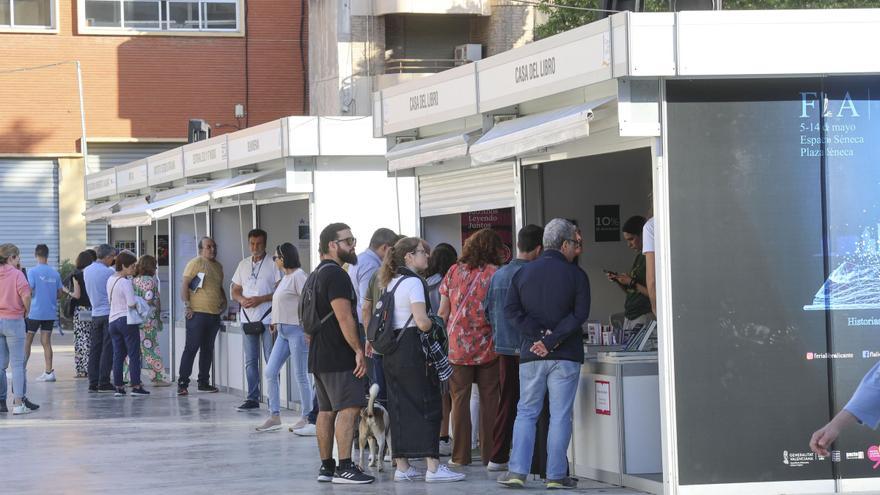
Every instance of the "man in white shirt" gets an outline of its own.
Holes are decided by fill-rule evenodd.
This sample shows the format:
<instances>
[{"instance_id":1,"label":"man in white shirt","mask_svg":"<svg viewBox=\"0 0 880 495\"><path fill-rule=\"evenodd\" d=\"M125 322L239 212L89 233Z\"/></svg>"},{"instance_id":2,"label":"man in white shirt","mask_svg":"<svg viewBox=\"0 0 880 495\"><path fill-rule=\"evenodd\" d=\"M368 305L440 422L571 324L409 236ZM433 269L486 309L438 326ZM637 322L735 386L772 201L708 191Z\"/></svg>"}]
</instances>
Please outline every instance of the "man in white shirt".
<instances>
[{"instance_id":1,"label":"man in white shirt","mask_svg":"<svg viewBox=\"0 0 880 495\"><path fill-rule=\"evenodd\" d=\"M240 262L232 278L231 290L232 298L240 304L239 321L243 327L248 323L262 322L262 330L258 333L244 334L245 367L247 386L247 398L237 410L245 412L259 409L261 376L259 363L261 345L263 350L264 359L268 360L272 350L273 340L269 329L271 324L271 303L273 294L281 276L274 263L266 254L267 234L263 229L253 229L248 234L248 241L251 255Z\"/></svg>"},{"instance_id":2,"label":"man in white shirt","mask_svg":"<svg viewBox=\"0 0 880 495\"><path fill-rule=\"evenodd\" d=\"M654 218L653 215L645 224L643 228L642 241L643 244L642 251L645 256L646 268L646 278L648 293L651 304L653 314L657 315L656 300L656 276L655 253Z\"/></svg>"}]
</instances>

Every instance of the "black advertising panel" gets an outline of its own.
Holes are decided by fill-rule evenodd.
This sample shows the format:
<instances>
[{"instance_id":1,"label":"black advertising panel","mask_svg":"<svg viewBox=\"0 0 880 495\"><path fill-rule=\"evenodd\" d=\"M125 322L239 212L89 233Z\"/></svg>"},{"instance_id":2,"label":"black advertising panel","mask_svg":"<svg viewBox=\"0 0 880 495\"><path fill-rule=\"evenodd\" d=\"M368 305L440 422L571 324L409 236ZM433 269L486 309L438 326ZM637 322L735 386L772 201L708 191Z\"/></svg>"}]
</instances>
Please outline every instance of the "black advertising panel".
<instances>
[{"instance_id":1,"label":"black advertising panel","mask_svg":"<svg viewBox=\"0 0 880 495\"><path fill-rule=\"evenodd\" d=\"M594 209L595 223L595 242L620 242L620 230L621 226L620 217L620 205L595 205Z\"/></svg>"},{"instance_id":2,"label":"black advertising panel","mask_svg":"<svg viewBox=\"0 0 880 495\"><path fill-rule=\"evenodd\" d=\"M821 92L820 79L724 80L667 82L672 302L674 313L674 342L679 479L682 485L823 479L832 477L832 461L815 457L807 446L811 434L829 419L829 353L825 312L804 310L826 278L823 214L823 164L821 158L803 150L801 125L818 127L823 119L815 112L802 119L802 92Z\"/></svg>"},{"instance_id":3,"label":"black advertising panel","mask_svg":"<svg viewBox=\"0 0 880 495\"><path fill-rule=\"evenodd\" d=\"M823 120L819 126L802 129L802 138L810 143L808 153L821 155L825 163L826 240L826 281L815 288L813 297L804 302L804 311L822 314L828 320L831 359L832 409L835 414L846 405L863 376L880 359L880 103L873 100L880 97L880 78L876 77L825 78L820 93L804 93L801 117L820 114ZM831 453L837 475L843 478L866 478L880 476L880 435L866 427L858 426L844 431Z\"/></svg>"}]
</instances>

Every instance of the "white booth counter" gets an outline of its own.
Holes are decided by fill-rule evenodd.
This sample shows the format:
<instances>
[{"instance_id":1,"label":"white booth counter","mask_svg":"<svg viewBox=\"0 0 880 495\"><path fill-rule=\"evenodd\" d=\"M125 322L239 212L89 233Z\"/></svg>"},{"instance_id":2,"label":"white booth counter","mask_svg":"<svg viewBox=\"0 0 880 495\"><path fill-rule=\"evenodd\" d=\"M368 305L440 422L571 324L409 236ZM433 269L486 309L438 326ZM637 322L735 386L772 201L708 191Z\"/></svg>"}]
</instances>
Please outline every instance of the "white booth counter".
<instances>
[{"instance_id":1,"label":"white booth counter","mask_svg":"<svg viewBox=\"0 0 880 495\"><path fill-rule=\"evenodd\" d=\"M583 368L573 411L573 425L570 460L574 475L658 494L663 494L660 407L657 352L600 352L587 355Z\"/></svg>"}]
</instances>

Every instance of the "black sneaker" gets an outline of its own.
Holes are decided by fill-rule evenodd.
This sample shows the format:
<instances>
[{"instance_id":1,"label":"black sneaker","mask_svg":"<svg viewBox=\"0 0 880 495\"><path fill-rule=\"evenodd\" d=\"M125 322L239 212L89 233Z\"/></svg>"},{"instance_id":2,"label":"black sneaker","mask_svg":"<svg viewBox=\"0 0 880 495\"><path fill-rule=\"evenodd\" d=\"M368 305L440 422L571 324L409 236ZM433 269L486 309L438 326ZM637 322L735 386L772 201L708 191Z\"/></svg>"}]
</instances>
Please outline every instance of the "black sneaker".
<instances>
[{"instance_id":1,"label":"black sneaker","mask_svg":"<svg viewBox=\"0 0 880 495\"><path fill-rule=\"evenodd\" d=\"M123 387L119 387L115 389L114 397L124 397L127 395L124 385Z\"/></svg>"},{"instance_id":2,"label":"black sneaker","mask_svg":"<svg viewBox=\"0 0 880 495\"><path fill-rule=\"evenodd\" d=\"M146 397L150 395L150 392L141 387L137 388L132 388L131 392L130 392L133 397Z\"/></svg>"},{"instance_id":3,"label":"black sneaker","mask_svg":"<svg viewBox=\"0 0 880 495\"><path fill-rule=\"evenodd\" d=\"M246 412L250 411L259 410L260 407L258 402L251 400L246 400L236 409L240 412Z\"/></svg>"},{"instance_id":4,"label":"black sneaker","mask_svg":"<svg viewBox=\"0 0 880 495\"><path fill-rule=\"evenodd\" d=\"M22 404L30 410L33 411L37 410L41 407L40 406L31 402L28 398L24 397L22 399Z\"/></svg>"},{"instance_id":5,"label":"black sneaker","mask_svg":"<svg viewBox=\"0 0 880 495\"><path fill-rule=\"evenodd\" d=\"M114 393L116 392L116 388L112 385L108 383L108 384L99 385L97 389L98 393Z\"/></svg>"},{"instance_id":6,"label":"black sneaker","mask_svg":"<svg viewBox=\"0 0 880 495\"><path fill-rule=\"evenodd\" d=\"M98 393L99 391L99 390L98 386L94 386L90 385L88 388L88 393Z\"/></svg>"},{"instance_id":7,"label":"black sneaker","mask_svg":"<svg viewBox=\"0 0 880 495\"><path fill-rule=\"evenodd\" d=\"M207 384L198 384L198 389L200 392L215 393L219 392L219 389L217 387Z\"/></svg>"},{"instance_id":8,"label":"black sneaker","mask_svg":"<svg viewBox=\"0 0 880 495\"><path fill-rule=\"evenodd\" d=\"M317 479L318 482L332 482L334 475L334 470L326 468L322 465L319 470L319 473Z\"/></svg>"},{"instance_id":9,"label":"black sneaker","mask_svg":"<svg viewBox=\"0 0 880 495\"><path fill-rule=\"evenodd\" d=\"M0 402L0 413L8 413L8 408L5 400L1 401Z\"/></svg>"},{"instance_id":10,"label":"black sneaker","mask_svg":"<svg viewBox=\"0 0 880 495\"><path fill-rule=\"evenodd\" d=\"M344 468L340 467L337 468L332 479L332 483L337 484L367 484L375 482L375 477L363 473L354 463Z\"/></svg>"},{"instance_id":11,"label":"black sneaker","mask_svg":"<svg viewBox=\"0 0 880 495\"><path fill-rule=\"evenodd\" d=\"M188 396L188 387L184 386L179 386L177 392L177 396Z\"/></svg>"}]
</instances>

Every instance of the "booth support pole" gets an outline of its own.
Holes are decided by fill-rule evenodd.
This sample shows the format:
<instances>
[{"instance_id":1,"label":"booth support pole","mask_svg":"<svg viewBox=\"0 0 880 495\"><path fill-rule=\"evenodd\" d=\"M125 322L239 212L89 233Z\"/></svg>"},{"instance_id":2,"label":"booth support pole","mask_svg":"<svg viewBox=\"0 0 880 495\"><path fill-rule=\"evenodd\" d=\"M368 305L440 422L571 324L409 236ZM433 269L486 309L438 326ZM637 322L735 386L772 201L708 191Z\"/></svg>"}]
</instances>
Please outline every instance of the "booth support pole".
<instances>
[{"instance_id":1,"label":"booth support pole","mask_svg":"<svg viewBox=\"0 0 880 495\"><path fill-rule=\"evenodd\" d=\"M678 471L674 360L673 321L671 298L671 264L669 230L669 193L668 170L669 157L665 154L668 147L668 130L665 80L661 78L659 93L661 107L660 111L661 135L652 146L653 162L653 206L655 221L655 270L657 284L658 364L660 391L661 440L663 475L663 495L676 495L678 491Z\"/></svg>"},{"instance_id":2,"label":"booth support pole","mask_svg":"<svg viewBox=\"0 0 880 495\"><path fill-rule=\"evenodd\" d=\"M176 296L175 285L175 264L173 230L172 232L173 216L167 217L168 227L168 267L169 277L168 298L169 314L168 331L170 331L170 349L166 352L169 357L170 375L173 381L177 381L176 348L176 335L175 300Z\"/></svg>"}]
</instances>

